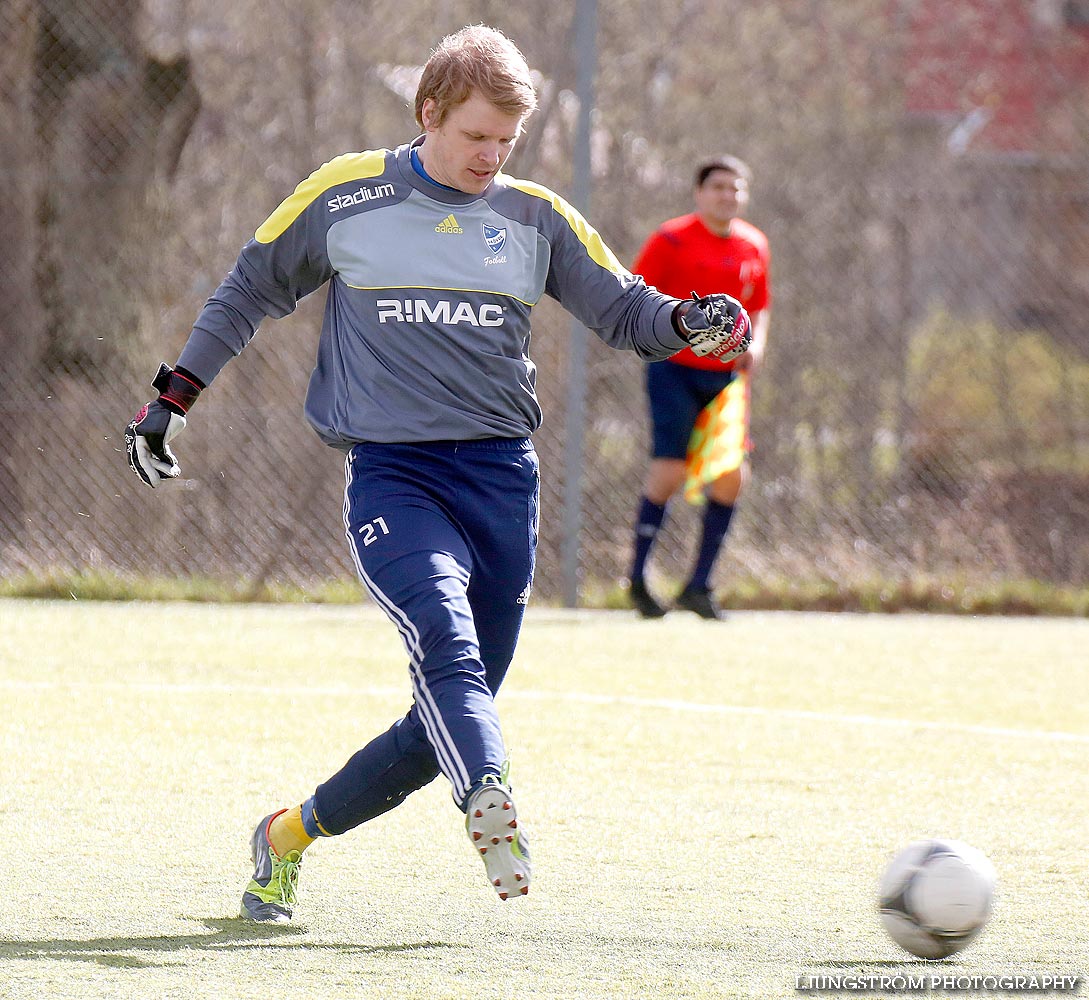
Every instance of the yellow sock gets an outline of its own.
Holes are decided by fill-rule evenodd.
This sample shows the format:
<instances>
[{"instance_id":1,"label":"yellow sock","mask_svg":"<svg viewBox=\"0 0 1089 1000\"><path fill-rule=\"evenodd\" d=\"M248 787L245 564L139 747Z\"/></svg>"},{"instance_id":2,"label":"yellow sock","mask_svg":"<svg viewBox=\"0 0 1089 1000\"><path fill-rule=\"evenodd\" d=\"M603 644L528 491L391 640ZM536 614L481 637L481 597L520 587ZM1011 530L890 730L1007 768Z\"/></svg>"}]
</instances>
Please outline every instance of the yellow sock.
<instances>
[{"instance_id":1,"label":"yellow sock","mask_svg":"<svg viewBox=\"0 0 1089 1000\"><path fill-rule=\"evenodd\" d=\"M272 820L269 830L269 840L275 853L281 858L291 851L303 852L314 840L306 833L301 816L301 806L296 806L278 815Z\"/></svg>"}]
</instances>

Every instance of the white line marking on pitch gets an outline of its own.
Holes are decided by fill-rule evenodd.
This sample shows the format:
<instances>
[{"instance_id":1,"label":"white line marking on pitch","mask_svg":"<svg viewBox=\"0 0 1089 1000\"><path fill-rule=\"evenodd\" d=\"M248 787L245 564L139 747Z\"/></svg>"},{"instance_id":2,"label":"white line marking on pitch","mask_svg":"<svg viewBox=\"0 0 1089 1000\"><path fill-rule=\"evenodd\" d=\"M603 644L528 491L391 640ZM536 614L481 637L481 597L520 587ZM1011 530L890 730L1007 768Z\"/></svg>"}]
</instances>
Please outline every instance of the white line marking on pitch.
<instances>
[{"instance_id":1,"label":"white line marking on pitch","mask_svg":"<svg viewBox=\"0 0 1089 1000\"><path fill-rule=\"evenodd\" d=\"M1089 744L1089 734L1039 730L1026 730L964 723L915 720L859 714L839 714L796 709L697 703L670 699L651 699L628 696L593 695L580 693L570 694L552 694L528 691L514 693L513 697L527 699L546 699L551 698L599 704L621 704L642 708L665 709L705 714L736 715L757 717L790 718L802 721L829 722L854 726L881 726L897 728L931 730L1003 737L1017 737Z\"/></svg>"},{"instance_id":2,"label":"white line marking on pitch","mask_svg":"<svg viewBox=\"0 0 1089 1000\"><path fill-rule=\"evenodd\" d=\"M623 705L635 708L686 712L709 715L727 715L786 719L853 726L883 727L948 732L1007 738L1024 738L1089 745L1089 734L1042 730L1029 730L964 723L916 720L860 714L841 714L798 709L700 703L674 699L641 698L633 696L584 693L504 690L502 700L537 701L563 701L595 705ZM0 679L0 688L32 690L45 689L136 691L169 694L246 694L297 697L302 696L343 697L408 697L408 688L394 687L273 686L257 684L178 683L160 682L98 682L32 681Z\"/></svg>"}]
</instances>

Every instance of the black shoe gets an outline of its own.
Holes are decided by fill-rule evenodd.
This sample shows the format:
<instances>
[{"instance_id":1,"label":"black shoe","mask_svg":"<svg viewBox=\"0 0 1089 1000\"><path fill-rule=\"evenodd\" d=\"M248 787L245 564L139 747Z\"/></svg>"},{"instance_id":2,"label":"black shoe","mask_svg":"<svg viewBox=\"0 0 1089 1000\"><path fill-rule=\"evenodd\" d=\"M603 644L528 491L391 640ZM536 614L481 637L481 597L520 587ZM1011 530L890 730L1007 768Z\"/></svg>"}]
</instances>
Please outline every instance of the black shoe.
<instances>
[{"instance_id":1,"label":"black shoe","mask_svg":"<svg viewBox=\"0 0 1089 1000\"><path fill-rule=\"evenodd\" d=\"M650 619L663 618L667 613L667 609L660 605L648 591L644 582L633 580L630 585L629 593L633 606L642 618Z\"/></svg>"},{"instance_id":2,"label":"black shoe","mask_svg":"<svg viewBox=\"0 0 1089 1000\"><path fill-rule=\"evenodd\" d=\"M675 604L677 608L692 611L700 617L709 620L722 620L725 616L724 612L719 608L711 591L706 589L694 588L690 586L685 588L677 598Z\"/></svg>"}]
</instances>

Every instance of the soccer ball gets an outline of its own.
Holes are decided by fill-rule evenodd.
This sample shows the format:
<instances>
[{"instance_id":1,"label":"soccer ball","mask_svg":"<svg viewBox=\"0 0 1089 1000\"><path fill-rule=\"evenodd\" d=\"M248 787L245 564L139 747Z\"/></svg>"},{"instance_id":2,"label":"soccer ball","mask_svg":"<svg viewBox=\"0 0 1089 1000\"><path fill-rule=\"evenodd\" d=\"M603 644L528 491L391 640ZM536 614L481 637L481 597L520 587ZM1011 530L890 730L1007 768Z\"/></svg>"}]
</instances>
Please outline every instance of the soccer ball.
<instances>
[{"instance_id":1,"label":"soccer ball","mask_svg":"<svg viewBox=\"0 0 1089 1000\"><path fill-rule=\"evenodd\" d=\"M880 915L886 931L899 945L916 956L927 959L943 959L964 948L982 929L990 914L996 877L993 866L981 852L959 840L929 839L912 843L896 854L886 869L880 883Z\"/></svg>"}]
</instances>

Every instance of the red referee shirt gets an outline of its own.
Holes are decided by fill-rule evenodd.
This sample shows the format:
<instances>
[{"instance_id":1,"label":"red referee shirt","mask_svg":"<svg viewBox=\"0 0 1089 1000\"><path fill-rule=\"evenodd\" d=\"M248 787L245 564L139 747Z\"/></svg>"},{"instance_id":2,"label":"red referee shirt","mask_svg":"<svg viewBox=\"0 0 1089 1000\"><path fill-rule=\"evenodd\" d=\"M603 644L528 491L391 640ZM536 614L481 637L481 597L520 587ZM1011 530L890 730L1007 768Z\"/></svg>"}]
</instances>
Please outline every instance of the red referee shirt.
<instances>
[{"instance_id":1,"label":"red referee shirt","mask_svg":"<svg viewBox=\"0 0 1089 1000\"><path fill-rule=\"evenodd\" d=\"M767 238L760 230L739 218L732 220L727 236L718 236L708 229L695 213L664 222L648 239L636 258L632 270L662 292L680 298L688 298L693 290L703 294L723 292L737 298L750 314L769 308L771 299L769 280L770 256ZM668 360L687 366L716 371L730 370L734 362L725 365L713 358L699 358L688 347Z\"/></svg>"}]
</instances>

